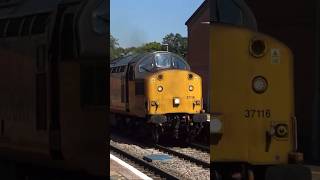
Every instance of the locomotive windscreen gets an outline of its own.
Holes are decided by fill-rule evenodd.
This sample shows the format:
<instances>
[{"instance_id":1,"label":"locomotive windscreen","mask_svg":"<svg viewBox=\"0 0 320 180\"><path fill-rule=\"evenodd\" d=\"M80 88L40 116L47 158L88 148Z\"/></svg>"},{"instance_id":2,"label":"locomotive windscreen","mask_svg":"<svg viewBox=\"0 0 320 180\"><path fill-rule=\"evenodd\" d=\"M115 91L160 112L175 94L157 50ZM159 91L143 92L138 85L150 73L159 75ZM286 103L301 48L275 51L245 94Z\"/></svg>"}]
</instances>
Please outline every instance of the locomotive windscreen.
<instances>
[{"instance_id":1,"label":"locomotive windscreen","mask_svg":"<svg viewBox=\"0 0 320 180\"><path fill-rule=\"evenodd\" d=\"M139 72L151 72L156 71L162 69L177 69L190 70L190 68L188 64L186 63L184 59L172 53L156 52L158 53L153 53L146 56L139 62Z\"/></svg>"}]
</instances>

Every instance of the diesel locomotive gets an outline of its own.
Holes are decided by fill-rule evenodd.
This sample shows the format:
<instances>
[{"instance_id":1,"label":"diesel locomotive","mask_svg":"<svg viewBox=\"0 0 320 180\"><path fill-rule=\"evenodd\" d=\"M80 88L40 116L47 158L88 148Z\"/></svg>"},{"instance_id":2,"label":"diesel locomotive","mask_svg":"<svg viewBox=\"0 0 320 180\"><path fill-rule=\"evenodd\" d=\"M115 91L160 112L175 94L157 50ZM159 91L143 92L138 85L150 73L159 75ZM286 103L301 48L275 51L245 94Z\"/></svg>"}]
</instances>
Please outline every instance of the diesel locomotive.
<instances>
[{"instance_id":1,"label":"diesel locomotive","mask_svg":"<svg viewBox=\"0 0 320 180\"><path fill-rule=\"evenodd\" d=\"M107 16L108 8L105 0L9 0L0 2L0 129L0 157L13 160L18 163L35 163L47 166L79 171L98 176L106 176L106 159L107 155L106 148L106 80L105 71L107 55L106 51L107 45L106 39L109 20Z\"/></svg>"},{"instance_id":2,"label":"diesel locomotive","mask_svg":"<svg viewBox=\"0 0 320 180\"><path fill-rule=\"evenodd\" d=\"M200 133L204 123L208 120L207 114L202 112L202 86L201 77L190 71L190 67L184 59L173 53L169 52L161 52L156 52L131 55L112 61L110 65L110 110L113 114L116 125L121 124L137 131L142 127L141 131L145 131L151 128L152 139L156 144L161 137L169 136L178 139L190 140Z\"/></svg>"},{"instance_id":3,"label":"diesel locomotive","mask_svg":"<svg viewBox=\"0 0 320 180\"><path fill-rule=\"evenodd\" d=\"M211 121L210 126L210 136L211 172L215 179L310 179L310 171L305 167L298 165L289 165L289 163L297 163L303 161L303 154L297 152L297 126L294 109L293 62L293 55L289 48L279 41L267 35L257 32L256 19L248 7L242 0L212 0L210 4L211 21L209 26L210 32L210 87L209 92Z\"/></svg>"}]
</instances>

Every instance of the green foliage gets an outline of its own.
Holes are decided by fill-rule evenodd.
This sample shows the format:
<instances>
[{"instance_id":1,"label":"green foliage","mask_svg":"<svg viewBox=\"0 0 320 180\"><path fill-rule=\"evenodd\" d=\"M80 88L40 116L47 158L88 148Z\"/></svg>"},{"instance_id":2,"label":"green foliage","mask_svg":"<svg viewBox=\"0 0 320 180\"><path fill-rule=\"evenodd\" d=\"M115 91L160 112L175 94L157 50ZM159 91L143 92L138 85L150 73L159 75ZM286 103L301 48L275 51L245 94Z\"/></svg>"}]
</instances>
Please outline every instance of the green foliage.
<instances>
[{"instance_id":1,"label":"green foliage","mask_svg":"<svg viewBox=\"0 0 320 180\"><path fill-rule=\"evenodd\" d=\"M119 46L118 39L114 38L111 34L110 37L110 56L111 60L130 54L141 53L157 51L161 51L166 50L166 47L161 44L162 43L156 42L151 42L144 44L139 47L135 47L123 48ZM187 39L186 37L182 37L179 33L174 34L170 33L163 38L163 44L168 44L168 47L169 51L177 54L183 57L185 57L187 52Z\"/></svg>"},{"instance_id":2,"label":"green foliage","mask_svg":"<svg viewBox=\"0 0 320 180\"><path fill-rule=\"evenodd\" d=\"M159 43L154 41L154 42L147 43L141 46L140 48L143 52L147 52L160 51L162 50L162 45Z\"/></svg>"},{"instance_id":3,"label":"green foliage","mask_svg":"<svg viewBox=\"0 0 320 180\"><path fill-rule=\"evenodd\" d=\"M124 55L128 54L143 53L148 52L161 51L162 49L162 45L160 43L156 42L151 42L149 43L143 44L142 46L138 47L132 47L124 49Z\"/></svg>"},{"instance_id":4,"label":"green foliage","mask_svg":"<svg viewBox=\"0 0 320 180\"><path fill-rule=\"evenodd\" d=\"M114 38L111 34L110 36L110 58L111 60L115 59L119 57L122 57L120 56L124 53L124 49L123 48L119 46L118 39Z\"/></svg>"},{"instance_id":5,"label":"green foliage","mask_svg":"<svg viewBox=\"0 0 320 180\"><path fill-rule=\"evenodd\" d=\"M171 33L167 35L163 38L163 44L168 44L169 48L169 51L177 54L183 57L185 57L187 52L187 38L185 37L183 37L178 33L175 34Z\"/></svg>"}]
</instances>

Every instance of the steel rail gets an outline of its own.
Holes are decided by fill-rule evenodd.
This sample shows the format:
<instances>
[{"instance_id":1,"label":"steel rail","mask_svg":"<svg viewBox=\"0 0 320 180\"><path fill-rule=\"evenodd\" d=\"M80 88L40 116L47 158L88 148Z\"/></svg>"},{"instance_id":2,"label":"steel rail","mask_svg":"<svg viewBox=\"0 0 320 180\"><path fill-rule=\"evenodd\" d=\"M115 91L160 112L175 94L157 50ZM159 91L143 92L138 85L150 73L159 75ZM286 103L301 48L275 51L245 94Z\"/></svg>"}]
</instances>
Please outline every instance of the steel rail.
<instances>
[{"instance_id":1,"label":"steel rail","mask_svg":"<svg viewBox=\"0 0 320 180\"><path fill-rule=\"evenodd\" d=\"M181 178L175 176L171 174L166 172L159 168L146 161L142 160L141 158L135 157L135 156L120 149L112 145L110 145L110 150L115 152L122 156L123 156L128 159L141 166L142 166L147 169L151 171L155 174L161 176L159 177L171 180L177 180Z\"/></svg>"},{"instance_id":2,"label":"steel rail","mask_svg":"<svg viewBox=\"0 0 320 180\"><path fill-rule=\"evenodd\" d=\"M209 154L210 150L209 146L199 144L195 143L189 143L188 145L191 147L201 150L205 152L208 152Z\"/></svg>"},{"instance_id":3,"label":"steel rail","mask_svg":"<svg viewBox=\"0 0 320 180\"><path fill-rule=\"evenodd\" d=\"M203 166L205 168L210 168L210 163L208 163L204 161L198 159L191 156L189 156L185 154L178 152L166 147L156 144L155 147L156 148L162 151L173 155L183 159L187 160L196 164L199 165Z\"/></svg>"}]
</instances>

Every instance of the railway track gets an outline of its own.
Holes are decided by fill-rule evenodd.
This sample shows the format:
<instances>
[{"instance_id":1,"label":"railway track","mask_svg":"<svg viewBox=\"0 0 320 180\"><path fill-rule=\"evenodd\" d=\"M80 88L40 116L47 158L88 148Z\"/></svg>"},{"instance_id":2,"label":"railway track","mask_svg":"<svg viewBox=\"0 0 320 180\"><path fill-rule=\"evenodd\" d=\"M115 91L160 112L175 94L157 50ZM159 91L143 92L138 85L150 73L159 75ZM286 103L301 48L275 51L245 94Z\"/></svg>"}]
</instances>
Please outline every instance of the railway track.
<instances>
[{"instance_id":1,"label":"railway track","mask_svg":"<svg viewBox=\"0 0 320 180\"><path fill-rule=\"evenodd\" d=\"M142 159L124 151L119 148L112 145L110 145L110 151L112 151L118 155L119 155L127 160L131 161L134 165L139 167L136 169L143 170L143 173L149 176L150 178L155 179L168 179L177 180L180 178L166 172L161 169Z\"/></svg>"},{"instance_id":2,"label":"railway track","mask_svg":"<svg viewBox=\"0 0 320 180\"><path fill-rule=\"evenodd\" d=\"M132 140L132 138L124 137L120 135L114 135L114 134L109 137L111 137L110 146L110 150L117 153L133 162L143 168L139 169L147 169L147 171L151 171L152 173L148 172L144 173L153 177L158 177L169 179L210 179L210 158L209 153L206 154L208 158L203 158L208 160L206 162L198 158L204 152L199 150L193 149L189 147L185 148L175 147L167 147L159 145L150 144L146 142L142 143L141 141L136 140ZM169 155L170 159L168 160L151 160L145 157L155 154L165 154ZM195 152L193 152L194 157L190 154L187 153L191 150ZM134 155L134 158L129 157ZM198 153L198 157L196 156Z\"/></svg>"},{"instance_id":3,"label":"railway track","mask_svg":"<svg viewBox=\"0 0 320 180\"><path fill-rule=\"evenodd\" d=\"M198 149L202 151L210 153L210 149L209 146L202 145L197 143L189 143L188 145L193 148Z\"/></svg>"},{"instance_id":4,"label":"railway track","mask_svg":"<svg viewBox=\"0 0 320 180\"><path fill-rule=\"evenodd\" d=\"M205 168L210 168L210 163L204 161L196 158L192 156L182 153L167 147L162 146L157 144L156 146L155 144L155 148L159 149L159 150L169 154L171 154L180 158L182 158L198 165L200 165L204 167Z\"/></svg>"}]
</instances>

